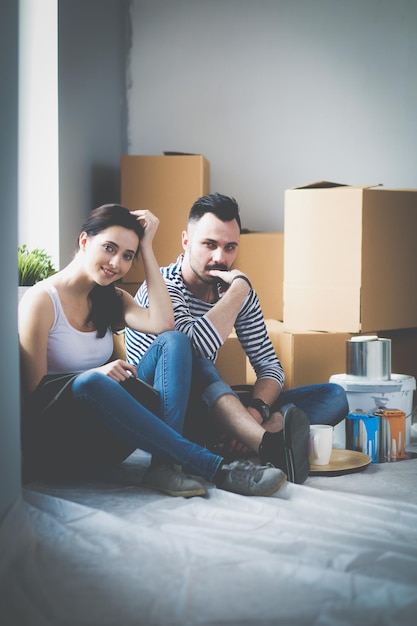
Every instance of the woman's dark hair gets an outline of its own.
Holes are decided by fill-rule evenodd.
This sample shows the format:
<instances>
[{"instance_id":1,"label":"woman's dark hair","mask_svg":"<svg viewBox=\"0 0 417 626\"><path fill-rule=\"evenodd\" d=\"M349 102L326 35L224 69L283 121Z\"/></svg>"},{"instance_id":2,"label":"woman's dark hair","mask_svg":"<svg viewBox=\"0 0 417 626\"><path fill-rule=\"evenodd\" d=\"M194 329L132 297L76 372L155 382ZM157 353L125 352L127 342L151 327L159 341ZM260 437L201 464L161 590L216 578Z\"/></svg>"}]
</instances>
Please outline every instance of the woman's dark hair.
<instances>
[{"instance_id":1,"label":"woman's dark hair","mask_svg":"<svg viewBox=\"0 0 417 626\"><path fill-rule=\"evenodd\" d=\"M188 219L188 223L197 222L207 213L212 213L219 219L224 222L234 221L235 219L239 227L239 231L241 231L241 222L239 212L239 207L236 200L232 197L226 196L216 192L216 193L205 195L196 200L191 208Z\"/></svg>"},{"instance_id":2,"label":"woman's dark hair","mask_svg":"<svg viewBox=\"0 0 417 626\"><path fill-rule=\"evenodd\" d=\"M92 305L90 313L87 319L87 323L92 322L97 330L97 337L103 338L109 328L114 331L124 323L121 295L117 293L114 283L107 286L95 285L89 294ZM134 215L131 214L127 208L117 204L105 204L93 210L87 217L82 226L80 233L85 232L90 236L94 236L103 231L113 226L119 226L131 230L136 233L140 241L144 232L143 227ZM138 257L139 245L134 256Z\"/></svg>"}]
</instances>

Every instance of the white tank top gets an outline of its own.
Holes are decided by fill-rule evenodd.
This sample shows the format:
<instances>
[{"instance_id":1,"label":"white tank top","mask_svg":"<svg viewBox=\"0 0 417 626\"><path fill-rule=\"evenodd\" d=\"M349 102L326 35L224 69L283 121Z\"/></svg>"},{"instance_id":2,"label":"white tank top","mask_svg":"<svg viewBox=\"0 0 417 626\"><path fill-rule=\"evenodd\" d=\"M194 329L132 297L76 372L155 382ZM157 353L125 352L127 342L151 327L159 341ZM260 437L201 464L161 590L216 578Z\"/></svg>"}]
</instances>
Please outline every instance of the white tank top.
<instances>
[{"instance_id":1,"label":"white tank top","mask_svg":"<svg viewBox=\"0 0 417 626\"><path fill-rule=\"evenodd\" d=\"M47 364L48 374L54 374L74 372L82 372L102 365L108 361L113 351L113 342L112 333L109 328L104 338L97 338L96 331L82 332L71 326L63 310L59 296L55 286L46 279L35 286L39 288L45 288L52 300L55 314L55 321L49 332L47 352Z\"/></svg>"}]
</instances>

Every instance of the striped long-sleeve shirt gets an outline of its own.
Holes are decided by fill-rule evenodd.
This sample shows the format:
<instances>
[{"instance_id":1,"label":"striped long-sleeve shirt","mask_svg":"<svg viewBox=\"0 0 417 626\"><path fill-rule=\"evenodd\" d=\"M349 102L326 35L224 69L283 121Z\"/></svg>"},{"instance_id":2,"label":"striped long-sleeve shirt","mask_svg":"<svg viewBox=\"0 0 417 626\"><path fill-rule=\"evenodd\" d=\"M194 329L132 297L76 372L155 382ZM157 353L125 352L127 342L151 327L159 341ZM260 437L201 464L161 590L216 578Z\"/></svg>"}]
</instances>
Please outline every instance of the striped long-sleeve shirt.
<instances>
[{"instance_id":1,"label":"striped long-sleeve shirt","mask_svg":"<svg viewBox=\"0 0 417 626\"><path fill-rule=\"evenodd\" d=\"M194 351L199 356L205 357L215 362L219 349L224 342L212 323L205 315L215 304L205 302L195 297L183 283L181 269L184 255L180 255L175 263L160 269L164 278L173 304L176 330L186 333L190 337ZM256 374L257 379L270 378L275 380L284 388L284 371L269 338L257 294L252 289L242 306L234 325L237 336ZM142 357L154 339L156 335L142 333L126 328L126 351L128 363L137 363ZM144 282L136 294L135 299L141 306L148 307L149 303L146 281Z\"/></svg>"}]
</instances>

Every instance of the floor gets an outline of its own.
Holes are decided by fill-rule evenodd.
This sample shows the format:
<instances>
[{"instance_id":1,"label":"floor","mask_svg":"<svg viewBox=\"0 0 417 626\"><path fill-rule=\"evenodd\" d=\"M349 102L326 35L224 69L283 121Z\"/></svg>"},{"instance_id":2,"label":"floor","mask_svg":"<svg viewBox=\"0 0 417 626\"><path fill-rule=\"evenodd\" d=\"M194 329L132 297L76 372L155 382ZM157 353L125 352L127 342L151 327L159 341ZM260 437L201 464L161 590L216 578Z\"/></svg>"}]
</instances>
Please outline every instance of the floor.
<instances>
[{"instance_id":1,"label":"floor","mask_svg":"<svg viewBox=\"0 0 417 626\"><path fill-rule=\"evenodd\" d=\"M148 455L137 451L120 468L94 481L55 484L35 483L28 485L2 529L2 545L7 546L0 570L0 604L5 626L134 626L192 626L197 625L284 626L414 626L417 609L417 488L417 443L410 443L408 461L368 465L363 471L339 476L310 476L304 485L288 484L271 498L246 498L209 487L209 498L172 498L141 488L141 477L149 461ZM19 530L18 545L11 540Z\"/></svg>"}]
</instances>

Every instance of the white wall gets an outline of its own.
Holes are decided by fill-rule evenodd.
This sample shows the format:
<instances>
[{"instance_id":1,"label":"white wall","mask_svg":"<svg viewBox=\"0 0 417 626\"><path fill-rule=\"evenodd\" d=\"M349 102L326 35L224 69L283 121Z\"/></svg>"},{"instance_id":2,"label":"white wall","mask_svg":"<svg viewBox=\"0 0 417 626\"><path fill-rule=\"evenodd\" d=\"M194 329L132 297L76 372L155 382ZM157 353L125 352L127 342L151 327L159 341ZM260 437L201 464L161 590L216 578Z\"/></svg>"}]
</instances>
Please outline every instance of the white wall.
<instances>
[{"instance_id":1,"label":"white wall","mask_svg":"<svg viewBox=\"0 0 417 626\"><path fill-rule=\"evenodd\" d=\"M55 267L59 267L60 252L59 247L59 213L57 209L59 202L58 175L58 115L57 0L19 0L19 199L18 244L27 244L30 249L37 248L45 249L51 256Z\"/></svg>"},{"instance_id":2,"label":"white wall","mask_svg":"<svg viewBox=\"0 0 417 626\"><path fill-rule=\"evenodd\" d=\"M395 187L417 187L417 126L415 122L417 93L417 2L413 0L351 0L344 2L333 0L138 0L131 0L132 46L129 70L130 86L128 94L128 149L130 154L157 154L167 149L203 153L211 162L212 190L234 195L240 202L244 227L258 230L282 230L284 189L322 179L358 185L378 183Z\"/></svg>"}]
</instances>

